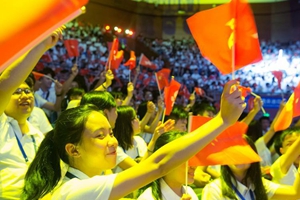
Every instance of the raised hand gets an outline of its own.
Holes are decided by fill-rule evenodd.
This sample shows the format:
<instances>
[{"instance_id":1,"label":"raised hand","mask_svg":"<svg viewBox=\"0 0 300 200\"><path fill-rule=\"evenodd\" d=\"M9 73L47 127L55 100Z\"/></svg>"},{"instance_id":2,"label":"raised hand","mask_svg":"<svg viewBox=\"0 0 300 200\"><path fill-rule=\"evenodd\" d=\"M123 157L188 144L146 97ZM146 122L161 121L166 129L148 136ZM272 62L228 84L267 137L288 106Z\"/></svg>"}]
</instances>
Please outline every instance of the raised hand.
<instances>
[{"instance_id":1,"label":"raised hand","mask_svg":"<svg viewBox=\"0 0 300 200\"><path fill-rule=\"evenodd\" d=\"M106 81L106 85L107 87L111 85L112 83L113 78L114 80L114 75L111 70L107 70L106 75L105 73Z\"/></svg>"},{"instance_id":2,"label":"raised hand","mask_svg":"<svg viewBox=\"0 0 300 200\"><path fill-rule=\"evenodd\" d=\"M181 198L181 200L191 200L192 199L190 195L188 194L183 194Z\"/></svg>"},{"instance_id":3,"label":"raised hand","mask_svg":"<svg viewBox=\"0 0 300 200\"><path fill-rule=\"evenodd\" d=\"M231 80L225 84L223 92L221 98L220 112L219 113L222 118L224 123L231 125L235 123L238 119L245 108L246 107L246 103L244 101L244 97L242 97L242 93L241 92L238 88L238 84L239 84L237 80Z\"/></svg>"}]
</instances>

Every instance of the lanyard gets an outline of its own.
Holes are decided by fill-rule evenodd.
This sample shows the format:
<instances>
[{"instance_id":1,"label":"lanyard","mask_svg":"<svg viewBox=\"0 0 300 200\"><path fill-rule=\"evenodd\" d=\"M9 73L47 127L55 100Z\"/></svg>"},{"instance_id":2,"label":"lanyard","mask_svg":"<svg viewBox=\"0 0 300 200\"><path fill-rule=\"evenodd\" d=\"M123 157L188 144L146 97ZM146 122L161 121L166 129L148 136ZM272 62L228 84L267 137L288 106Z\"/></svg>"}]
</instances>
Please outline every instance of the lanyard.
<instances>
[{"instance_id":1,"label":"lanyard","mask_svg":"<svg viewBox=\"0 0 300 200\"><path fill-rule=\"evenodd\" d=\"M28 162L28 158L27 154L26 154L21 142L20 141L15 132L14 131L15 137L16 139L20 150L26 163ZM34 147L35 153L37 149L36 144L35 138L31 135L31 137Z\"/></svg>"},{"instance_id":2,"label":"lanyard","mask_svg":"<svg viewBox=\"0 0 300 200\"><path fill-rule=\"evenodd\" d=\"M233 188L235 192L241 200L246 200L244 196L240 193L234 185L232 185ZM255 200L253 192L250 188L249 190L251 198L251 200Z\"/></svg>"},{"instance_id":3,"label":"lanyard","mask_svg":"<svg viewBox=\"0 0 300 200\"><path fill-rule=\"evenodd\" d=\"M78 177L73 174L69 172L67 172L65 176L69 178L70 179L76 178L79 179Z\"/></svg>"}]
</instances>

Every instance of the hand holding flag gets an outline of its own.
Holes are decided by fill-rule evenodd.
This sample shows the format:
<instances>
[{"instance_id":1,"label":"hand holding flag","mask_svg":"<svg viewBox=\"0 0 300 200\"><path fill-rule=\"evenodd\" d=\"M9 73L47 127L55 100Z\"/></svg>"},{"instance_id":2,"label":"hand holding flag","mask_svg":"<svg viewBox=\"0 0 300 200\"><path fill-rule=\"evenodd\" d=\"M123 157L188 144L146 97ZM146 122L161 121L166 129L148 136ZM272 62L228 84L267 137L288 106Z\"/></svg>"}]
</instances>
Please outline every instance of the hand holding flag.
<instances>
[{"instance_id":1,"label":"hand holding flag","mask_svg":"<svg viewBox=\"0 0 300 200\"><path fill-rule=\"evenodd\" d=\"M127 66L128 66L130 70L134 69L136 66L136 59L135 52L134 51L130 51L130 58L127 62L122 65Z\"/></svg>"}]
</instances>

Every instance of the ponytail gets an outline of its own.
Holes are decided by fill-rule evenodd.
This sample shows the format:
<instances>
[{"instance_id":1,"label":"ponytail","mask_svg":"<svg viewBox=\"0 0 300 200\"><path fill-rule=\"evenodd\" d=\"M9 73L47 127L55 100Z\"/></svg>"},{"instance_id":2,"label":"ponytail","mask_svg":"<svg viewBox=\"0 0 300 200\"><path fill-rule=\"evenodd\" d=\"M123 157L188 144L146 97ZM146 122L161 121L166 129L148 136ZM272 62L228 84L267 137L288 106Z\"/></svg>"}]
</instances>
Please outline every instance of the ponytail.
<instances>
[{"instance_id":1,"label":"ponytail","mask_svg":"<svg viewBox=\"0 0 300 200\"><path fill-rule=\"evenodd\" d=\"M25 182L21 199L28 200L37 200L41 198L51 191L58 183L61 177L60 158L55 147L55 144L53 140L54 131L52 129L46 136L42 142L33 161L30 165L25 177Z\"/></svg>"}]
</instances>

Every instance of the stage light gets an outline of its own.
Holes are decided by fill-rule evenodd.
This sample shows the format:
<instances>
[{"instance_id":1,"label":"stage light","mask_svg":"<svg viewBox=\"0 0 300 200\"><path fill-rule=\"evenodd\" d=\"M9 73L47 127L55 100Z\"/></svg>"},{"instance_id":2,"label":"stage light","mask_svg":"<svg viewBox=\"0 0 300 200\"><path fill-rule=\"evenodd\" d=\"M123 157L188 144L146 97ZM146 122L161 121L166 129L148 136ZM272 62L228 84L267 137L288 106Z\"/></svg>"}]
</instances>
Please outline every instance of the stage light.
<instances>
[{"instance_id":1,"label":"stage light","mask_svg":"<svg viewBox=\"0 0 300 200\"><path fill-rule=\"evenodd\" d=\"M129 34L130 31L127 29L125 30L125 34Z\"/></svg>"},{"instance_id":2,"label":"stage light","mask_svg":"<svg viewBox=\"0 0 300 200\"><path fill-rule=\"evenodd\" d=\"M133 35L133 31L129 31L128 35L129 34L131 37Z\"/></svg>"},{"instance_id":3,"label":"stage light","mask_svg":"<svg viewBox=\"0 0 300 200\"><path fill-rule=\"evenodd\" d=\"M118 33L121 33L122 31L121 27L120 29L119 27L117 30Z\"/></svg>"},{"instance_id":4,"label":"stage light","mask_svg":"<svg viewBox=\"0 0 300 200\"><path fill-rule=\"evenodd\" d=\"M119 28L116 26L114 28L115 31L118 31Z\"/></svg>"},{"instance_id":5,"label":"stage light","mask_svg":"<svg viewBox=\"0 0 300 200\"><path fill-rule=\"evenodd\" d=\"M105 28L107 31L110 30L110 26L108 25L106 25Z\"/></svg>"}]
</instances>

